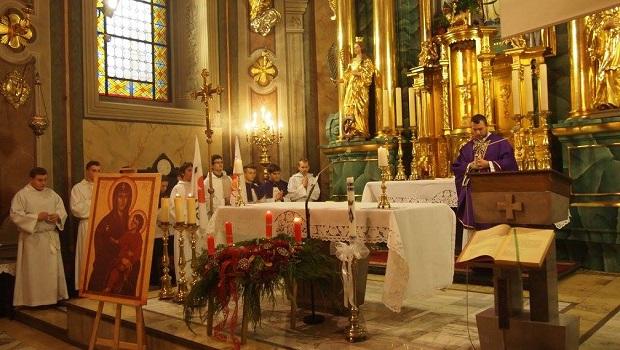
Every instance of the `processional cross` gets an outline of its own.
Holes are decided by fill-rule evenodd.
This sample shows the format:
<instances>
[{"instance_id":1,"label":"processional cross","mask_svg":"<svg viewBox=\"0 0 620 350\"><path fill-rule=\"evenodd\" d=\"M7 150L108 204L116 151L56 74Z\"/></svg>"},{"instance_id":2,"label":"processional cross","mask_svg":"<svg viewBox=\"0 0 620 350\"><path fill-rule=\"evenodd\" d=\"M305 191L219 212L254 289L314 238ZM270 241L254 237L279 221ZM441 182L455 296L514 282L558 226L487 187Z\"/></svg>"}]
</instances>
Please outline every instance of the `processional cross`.
<instances>
[{"instance_id":1,"label":"processional cross","mask_svg":"<svg viewBox=\"0 0 620 350\"><path fill-rule=\"evenodd\" d=\"M213 195L214 191L213 187L211 163L211 146L213 139L213 129L211 128L210 111L210 101L213 99L214 95L220 95L225 90L220 86L213 87L213 84L207 82L209 75L210 75L207 69L203 69L201 73L203 84L201 88L191 93L191 97L196 100L200 97L200 101L205 105L205 123L206 125L205 132L207 144L208 174L209 178L209 187L208 191L209 195L209 207L208 216L211 217L213 213Z\"/></svg>"}]
</instances>

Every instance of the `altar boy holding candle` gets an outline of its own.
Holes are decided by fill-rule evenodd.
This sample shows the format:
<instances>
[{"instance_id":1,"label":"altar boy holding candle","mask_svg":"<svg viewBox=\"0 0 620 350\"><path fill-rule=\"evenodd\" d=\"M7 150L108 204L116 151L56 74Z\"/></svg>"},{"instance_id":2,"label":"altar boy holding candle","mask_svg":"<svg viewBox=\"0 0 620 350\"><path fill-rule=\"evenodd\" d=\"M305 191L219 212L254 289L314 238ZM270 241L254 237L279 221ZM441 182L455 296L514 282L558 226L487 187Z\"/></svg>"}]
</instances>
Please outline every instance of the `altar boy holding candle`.
<instances>
[{"instance_id":1,"label":"altar boy holding candle","mask_svg":"<svg viewBox=\"0 0 620 350\"><path fill-rule=\"evenodd\" d=\"M175 222L189 223L188 221L193 221L190 223L197 223L196 217L195 200L194 200L193 216L190 220L188 213L188 198L192 194L191 183L193 175L193 163L189 162L184 162L179 169L179 174L181 178L177 184L173 188L171 192L169 206L170 206L169 217L171 228L169 232L172 234L175 230L172 228ZM186 279L191 278L191 244L187 243L184 246L184 253L186 261L185 268L185 273ZM179 246L177 240L171 239L168 241L174 245L174 267L176 279L178 281L180 271L178 258L180 254ZM185 242L189 242L189 237L185 236Z\"/></svg>"}]
</instances>

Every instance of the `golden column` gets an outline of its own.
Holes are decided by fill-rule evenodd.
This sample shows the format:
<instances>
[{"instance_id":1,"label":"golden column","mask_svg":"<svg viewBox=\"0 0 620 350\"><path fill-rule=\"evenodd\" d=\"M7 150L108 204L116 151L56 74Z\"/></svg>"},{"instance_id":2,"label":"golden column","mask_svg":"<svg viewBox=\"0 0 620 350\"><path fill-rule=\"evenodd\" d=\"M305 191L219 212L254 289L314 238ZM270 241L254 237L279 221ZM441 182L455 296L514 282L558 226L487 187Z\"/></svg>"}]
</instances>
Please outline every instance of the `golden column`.
<instances>
[{"instance_id":1,"label":"golden column","mask_svg":"<svg viewBox=\"0 0 620 350\"><path fill-rule=\"evenodd\" d=\"M493 28L482 27L480 30L482 34L481 43L481 51L478 58L482 65L481 69L483 84L483 110L489 124L490 130L495 130L495 124L496 124L492 106L494 93L493 95L492 76L492 61L495 57L495 53L491 49L491 37L497 31Z\"/></svg>"},{"instance_id":2,"label":"golden column","mask_svg":"<svg viewBox=\"0 0 620 350\"><path fill-rule=\"evenodd\" d=\"M394 43L394 0L373 0L373 28L375 65L377 74L375 95L376 93L375 118L378 134L384 134L388 135L392 134L395 125L394 90L396 83L396 69Z\"/></svg>"},{"instance_id":3,"label":"golden column","mask_svg":"<svg viewBox=\"0 0 620 350\"><path fill-rule=\"evenodd\" d=\"M346 68L346 62L350 62L351 59L355 36L355 23L354 0L337 0L336 6L337 38L338 51L341 56L341 60L345 60L338 65L338 79L342 80L344 76L344 72ZM345 84L338 84L339 108L339 139L343 138L343 126L344 106L344 94Z\"/></svg>"},{"instance_id":4,"label":"golden column","mask_svg":"<svg viewBox=\"0 0 620 350\"><path fill-rule=\"evenodd\" d=\"M583 116L588 114L589 105L587 100L591 97L589 82L589 66L587 61L587 57L585 41L585 32L586 30L585 19L582 17L569 22L568 28L569 42L570 64L571 103L571 110L568 117L574 118Z\"/></svg>"}]
</instances>

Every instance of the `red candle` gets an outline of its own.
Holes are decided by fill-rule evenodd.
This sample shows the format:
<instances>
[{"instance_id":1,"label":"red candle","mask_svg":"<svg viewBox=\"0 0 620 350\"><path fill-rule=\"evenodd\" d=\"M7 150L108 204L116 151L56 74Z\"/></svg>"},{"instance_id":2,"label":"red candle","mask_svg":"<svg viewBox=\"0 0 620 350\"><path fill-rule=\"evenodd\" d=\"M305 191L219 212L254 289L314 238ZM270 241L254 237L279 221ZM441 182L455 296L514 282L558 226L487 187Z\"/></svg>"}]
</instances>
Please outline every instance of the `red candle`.
<instances>
[{"instance_id":1,"label":"red candle","mask_svg":"<svg viewBox=\"0 0 620 350\"><path fill-rule=\"evenodd\" d=\"M296 218L292 221L294 221L294 234L295 240L297 244L300 244L302 239L301 228L301 220L300 218Z\"/></svg>"},{"instance_id":2,"label":"red candle","mask_svg":"<svg viewBox=\"0 0 620 350\"><path fill-rule=\"evenodd\" d=\"M265 216L266 222L266 237L267 239L271 239L272 237L272 226L273 218L272 213L271 211L267 211Z\"/></svg>"},{"instance_id":3,"label":"red candle","mask_svg":"<svg viewBox=\"0 0 620 350\"><path fill-rule=\"evenodd\" d=\"M214 236L212 235L208 235L207 239L208 255L212 256L215 255L215 245Z\"/></svg>"},{"instance_id":4,"label":"red candle","mask_svg":"<svg viewBox=\"0 0 620 350\"><path fill-rule=\"evenodd\" d=\"M225 222L226 241L227 241L228 246L232 246L233 244L233 235L232 222Z\"/></svg>"}]
</instances>

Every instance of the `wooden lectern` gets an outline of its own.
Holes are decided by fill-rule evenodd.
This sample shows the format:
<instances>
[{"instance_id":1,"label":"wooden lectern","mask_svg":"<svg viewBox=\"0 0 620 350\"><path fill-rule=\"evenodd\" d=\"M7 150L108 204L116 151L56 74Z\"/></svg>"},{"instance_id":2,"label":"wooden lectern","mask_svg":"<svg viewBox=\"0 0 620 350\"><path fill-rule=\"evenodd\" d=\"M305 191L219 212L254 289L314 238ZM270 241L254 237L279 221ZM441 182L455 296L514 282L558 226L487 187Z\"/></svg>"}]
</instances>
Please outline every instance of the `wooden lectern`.
<instances>
[{"instance_id":1,"label":"wooden lectern","mask_svg":"<svg viewBox=\"0 0 620 350\"><path fill-rule=\"evenodd\" d=\"M526 268L519 266L510 267L494 265L494 284L495 306L476 315L481 350L514 349L577 350L579 345L579 320L577 316L558 314L558 297L555 240L554 240L541 268ZM475 222L482 224L508 224L514 226L553 228L552 224L567 219L571 179L553 170L541 170L539 171L470 174L471 193L474 211ZM522 272L529 273L530 311L523 311L523 296Z\"/></svg>"}]
</instances>

